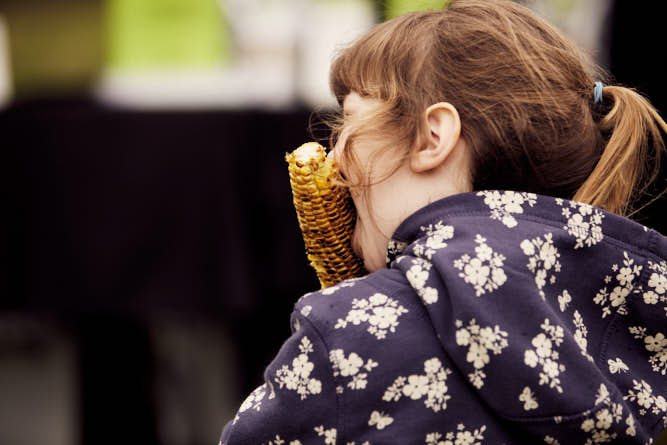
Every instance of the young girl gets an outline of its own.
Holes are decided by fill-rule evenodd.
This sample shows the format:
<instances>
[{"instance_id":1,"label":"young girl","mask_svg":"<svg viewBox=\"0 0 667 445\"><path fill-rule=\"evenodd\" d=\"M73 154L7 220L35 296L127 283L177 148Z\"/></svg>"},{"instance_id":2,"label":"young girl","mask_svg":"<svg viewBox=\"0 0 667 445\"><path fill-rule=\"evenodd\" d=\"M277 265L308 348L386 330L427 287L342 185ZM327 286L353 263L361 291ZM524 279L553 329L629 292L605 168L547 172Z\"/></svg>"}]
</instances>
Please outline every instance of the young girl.
<instances>
[{"instance_id":1,"label":"young girl","mask_svg":"<svg viewBox=\"0 0 667 445\"><path fill-rule=\"evenodd\" d=\"M303 296L296 305L292 318L293 333L265 372L265 382L248 397L222 433L221 444L476 444L545 443L552 444L649 443L667 424L667 238L627 218L648 183L656 177L666 124L646 100L629 88L603 84L573 44L523 6L504 0L452 0L444 11L407 14L380 25L340 54L331 69L331 87L343 106L344 118L334 132L334 156L342 169L342 181L350 187L358 213L352 246L364 260L370 275Z\"/></svg>"}]
</instances>

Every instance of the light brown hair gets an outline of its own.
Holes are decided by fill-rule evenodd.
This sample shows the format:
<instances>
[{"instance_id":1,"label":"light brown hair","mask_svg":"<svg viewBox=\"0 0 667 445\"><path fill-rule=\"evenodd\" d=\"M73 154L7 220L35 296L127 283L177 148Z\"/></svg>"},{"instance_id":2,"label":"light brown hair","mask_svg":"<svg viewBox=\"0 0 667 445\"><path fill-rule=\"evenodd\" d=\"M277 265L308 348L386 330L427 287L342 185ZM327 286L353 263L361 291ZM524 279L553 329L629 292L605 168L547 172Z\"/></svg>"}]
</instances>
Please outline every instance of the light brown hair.
<instances>
[{"instance_id":1,"label":"light brown hair","mask_svg":"<svg viewBox=\"0 0 667 445\"><path fill-rule=\"evenodd\" d=\"M660 132L667 132L667 125L647 100L634 90L620 86L605 86L600 104L593 101L594 82L608 79L580 50L557 30L523 6L507 0L451 0L445 10L407 14L380 24L340 54L332 64L330 82L332 90L340 102L353 90L362 96L381 100L383 104L372 117L345 128L350 134L342 155L350 157L349 145L363 133L375 132L390 136L397 144L413 150L425 143L424 111L429 105L443 101L453 104L459 112L462 127L461 134L469 147L471 159L471 182L474 189L507 189L532 192L585 202L622 215L629 215L634 203L659 174L659 161L665 146ZM347 123L341 120L332 133L333 142Z\"/></svg>"}]
</instances>

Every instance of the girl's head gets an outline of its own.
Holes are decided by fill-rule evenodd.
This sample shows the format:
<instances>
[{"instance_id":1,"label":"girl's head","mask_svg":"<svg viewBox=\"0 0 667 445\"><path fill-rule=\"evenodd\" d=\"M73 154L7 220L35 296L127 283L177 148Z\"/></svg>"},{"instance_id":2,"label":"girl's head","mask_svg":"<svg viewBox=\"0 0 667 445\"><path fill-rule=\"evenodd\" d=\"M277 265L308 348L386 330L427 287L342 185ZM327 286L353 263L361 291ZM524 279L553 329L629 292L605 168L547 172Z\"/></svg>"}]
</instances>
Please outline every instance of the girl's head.
<instances>
[{"instance_id":1,"label":"girl's head","mask_svg":"<svg viewBox=\"0 0 667 445\"><path fill-rule=\"evenodd\" d=\"M331 88L347 114L334 129L335 152L358 208L363 228L354 232L370 270L381 268L386 242L402 219L428 202L457 192L485 189L511 189L579 200L625 215L637 194L638 184L658 173L657 161L651 175L645 174L649 150L657 159L663 146L659 127L667 132L667 126L648 102L632 90L616 86L604 87L602 103L593 103L594 81L604 80L601 72L564 36L525 7L508 0L451 0L445 10L407 14L379 25L340 54L331 67ZM439 159L428 168L415 168L415 157L435 158L433 149L440 144ZM427 178L429 184L424 192L421 180ZM430 187L439 181L439 193Z\"/></svg>"}]
</instances>

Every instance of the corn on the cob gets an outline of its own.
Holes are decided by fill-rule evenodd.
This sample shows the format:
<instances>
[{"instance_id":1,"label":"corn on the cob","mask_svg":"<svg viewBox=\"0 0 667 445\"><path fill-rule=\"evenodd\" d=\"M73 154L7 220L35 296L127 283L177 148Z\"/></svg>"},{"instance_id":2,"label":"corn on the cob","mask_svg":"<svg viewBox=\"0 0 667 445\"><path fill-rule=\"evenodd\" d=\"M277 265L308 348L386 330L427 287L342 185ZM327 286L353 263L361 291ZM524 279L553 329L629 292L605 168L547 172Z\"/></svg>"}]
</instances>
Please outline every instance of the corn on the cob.
<instances>
[{"instance_id":1,"label":"corn on the cob","mask_svg":"<svg viewBox=\"0 0 667 445\"><path fill-rule=\"evenodd\" d=\"M362 276L366 273L362 261L351 249L351 235L355 225L356 212L347 189L333 183L336 172L335 161L327 158L324 147L314 142L309 142L286 155L294 203L300 228L304 239L307 256L311 265L315 269L322 288L331 286L345 279Z\"/></svg>"}]
</instances>

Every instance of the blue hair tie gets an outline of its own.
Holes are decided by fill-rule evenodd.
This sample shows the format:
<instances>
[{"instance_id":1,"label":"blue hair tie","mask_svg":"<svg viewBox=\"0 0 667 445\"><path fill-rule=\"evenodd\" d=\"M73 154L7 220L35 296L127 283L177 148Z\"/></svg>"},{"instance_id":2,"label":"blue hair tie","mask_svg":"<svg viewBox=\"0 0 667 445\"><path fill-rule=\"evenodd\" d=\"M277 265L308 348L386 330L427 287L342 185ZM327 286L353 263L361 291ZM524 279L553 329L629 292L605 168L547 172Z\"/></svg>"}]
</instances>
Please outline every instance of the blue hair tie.
<instances>
[{"instance_id":1,"label":"blue hair tie","mask_svg":"<svg viewBox=\"0 0 667 445\"><path fill-rule=\"evenodd\" d=\"M594 104L598 104L602 102L603 98L602 91L603 93L603 88L604 86L602 82L598 81L596 83L595 81L594 92Z\"/></svg>"}]
</instances>

